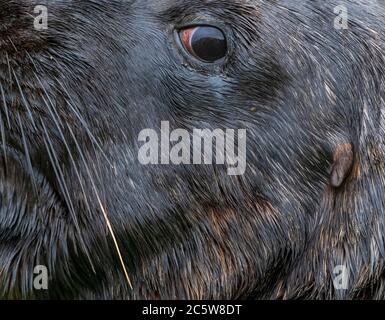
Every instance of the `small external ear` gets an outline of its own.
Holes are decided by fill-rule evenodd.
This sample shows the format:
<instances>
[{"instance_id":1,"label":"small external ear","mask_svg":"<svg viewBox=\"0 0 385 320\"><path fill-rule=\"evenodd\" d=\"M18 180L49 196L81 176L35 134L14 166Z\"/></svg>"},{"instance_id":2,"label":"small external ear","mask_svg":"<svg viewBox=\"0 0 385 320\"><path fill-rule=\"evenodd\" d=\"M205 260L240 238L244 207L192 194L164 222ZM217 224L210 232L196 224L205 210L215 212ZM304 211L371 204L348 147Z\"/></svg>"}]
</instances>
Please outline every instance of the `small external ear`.
<instances>
[{"instance_id":1,"label":"small external ear","mask_svg":"<svg viewBox=\"0 0 385 320\"><path fill-rule=\"evenodd\" d=\"M337 146L334 156L334 162L330 178L330 182L331 186L337 188L341 186L349 175L353 167L354 161L354 156L353 145L349 143L341 144Z\"/></svg>"}]
</instances>

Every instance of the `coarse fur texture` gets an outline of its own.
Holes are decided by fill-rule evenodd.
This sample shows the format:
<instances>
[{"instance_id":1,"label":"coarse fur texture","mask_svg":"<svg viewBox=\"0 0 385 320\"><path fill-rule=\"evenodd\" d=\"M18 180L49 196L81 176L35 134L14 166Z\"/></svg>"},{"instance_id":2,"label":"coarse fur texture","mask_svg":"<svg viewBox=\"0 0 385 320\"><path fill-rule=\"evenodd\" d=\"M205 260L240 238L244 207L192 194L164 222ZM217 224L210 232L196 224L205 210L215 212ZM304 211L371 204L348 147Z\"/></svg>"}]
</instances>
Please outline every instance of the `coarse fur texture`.
<instances>
[{"instance_id":1,"label":"coarse fur texture","mask_svg":"<svg viewBox=\"0 0 385 320\"><path fill-rule=\"evenodd\" d=\"M68 1L0 0L0 298L37 299L324 299L385 298L384 260L385 256L385 2L372 0L253 0L76 0ZM161 121L170 121L172 128L220 128L247 129L247 170L243 176L227 176L225 166L164 165L143 167L138 161L138 133L145 128L159 128ZM231 50L222 64L210 65L191 60L179 50L174 33L179 26L202 23L224 26ZM46 265L49 272L49 290L33 290L33 272L35 265ZM33 7L44 3L49 11L48 30L33 30ZM349 28L341 31L334 28L334 8L342 3L348 8ZM333 269L339 265L347 266L349 273L348 290L335 290ZM127 280L116 247L120 250L132 287ZM117 241L116 246L106 219L106 214Z\"/></svg>"}]
</instances>

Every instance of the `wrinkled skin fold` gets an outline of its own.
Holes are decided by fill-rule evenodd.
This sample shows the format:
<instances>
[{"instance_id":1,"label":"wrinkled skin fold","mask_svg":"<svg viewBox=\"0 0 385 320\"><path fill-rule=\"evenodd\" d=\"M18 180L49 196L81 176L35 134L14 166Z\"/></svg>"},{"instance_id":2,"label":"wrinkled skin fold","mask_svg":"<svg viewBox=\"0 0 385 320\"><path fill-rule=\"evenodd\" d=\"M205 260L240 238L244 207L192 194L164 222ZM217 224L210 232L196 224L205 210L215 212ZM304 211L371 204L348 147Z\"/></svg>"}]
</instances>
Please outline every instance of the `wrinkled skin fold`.
<instances>
[{"instance_id":1,"label":"wrinkled skin fold","mask_svg":"<svg viewBox=\"0 0 385 320\"><path fill-rule=\"evenodd\" d=\"M0 0L0 297L35 299L301 299L384 298L384 229L385 215L384 160L385 4L373 0L325 1L156 0L66 1ZM145 128L159 129L161 121L169 121L172 128L247 129L247 169L243 176L227 176L225 166L164 165L144 166L138 162L138 133ZM223 63L212 66L190 61L178 48L174 35L177 26L199 22L225 26L231 51ZM49 11L48 30L36 31L33 27L33 7L44 3ZM36 265L46 265L49 276L48 290L34 290L33 271ZM341 31L334 28L334 8L342 3L348 8L349 28ZM333 269L340 265L346 266L349 276L346 290L335 290ZM131 287L125 274L119 254L123 261Z\"/></svg>"}]
</instances>

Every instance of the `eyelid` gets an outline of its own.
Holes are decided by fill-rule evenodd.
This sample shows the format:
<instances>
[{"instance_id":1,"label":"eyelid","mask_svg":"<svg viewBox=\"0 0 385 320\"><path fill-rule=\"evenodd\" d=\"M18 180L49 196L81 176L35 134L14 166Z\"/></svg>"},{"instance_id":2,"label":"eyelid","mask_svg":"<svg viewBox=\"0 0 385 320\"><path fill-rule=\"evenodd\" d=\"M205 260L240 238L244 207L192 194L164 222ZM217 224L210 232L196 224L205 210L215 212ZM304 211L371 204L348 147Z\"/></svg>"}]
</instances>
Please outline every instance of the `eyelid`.
<instances>
[{"instance_id":1,"label":"eyelid","mask_svg":"<svg viewBox=\"0 0 385 320\"><path fill-rule=\"evenodd\" d=\"M198 27L194 26L195 27L185 28L187 29L182 29L179 34L180 34L180 37L181 41L185 48L189 53L194 55L195 54L193 49L191 45L191 40Z\"/></svg>"}]
</instances>

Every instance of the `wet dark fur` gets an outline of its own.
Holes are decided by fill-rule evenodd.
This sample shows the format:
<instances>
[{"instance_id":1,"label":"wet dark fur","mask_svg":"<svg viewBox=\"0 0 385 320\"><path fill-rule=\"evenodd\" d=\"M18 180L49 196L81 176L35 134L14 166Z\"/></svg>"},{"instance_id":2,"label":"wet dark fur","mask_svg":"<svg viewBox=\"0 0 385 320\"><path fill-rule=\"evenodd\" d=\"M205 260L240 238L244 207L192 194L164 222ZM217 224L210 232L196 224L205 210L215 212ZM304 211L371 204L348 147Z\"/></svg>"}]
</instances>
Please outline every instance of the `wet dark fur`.
<instances>
[{"instance_id":1,"label":"wet dark fur","mask_svg":"<svg viewBox=\"0 0 385 320\"><path fill-rule=\"evenodd\" d=\"M244 1L234 0L49 1L49 29L42 32L33 31L32 13L35 1L2 1L0 5L0 88L4 94L1 98L0 241L0 297L5 298L197 298L384 298L385 148L385 92L385 6L378 1L346 0L349 11L349 30L334 30L334 7L345 1L319 0ZM244 176L227 176L225 166L141 166L137 160L138 134L142 129L159 127L161 120L169 120L174 128L246 128L248 132L248 167ZM190 61L178 51L173 34L175 26L192 22L196 19L227 25L230 33L231 55L223 66L206 67ZM354 163L351 173L339 188L330 185L330 176L337 147L344 144L352 144L354 152ZM32 288L33 269L36 264L47 265L50 277L49 290L37 291ZM333 286L333 268L344 263L350 270L349 290L335 290ZM129 287L102 211L107 213L116 235L133 288Z\"/></svg>"}]
</instances>

